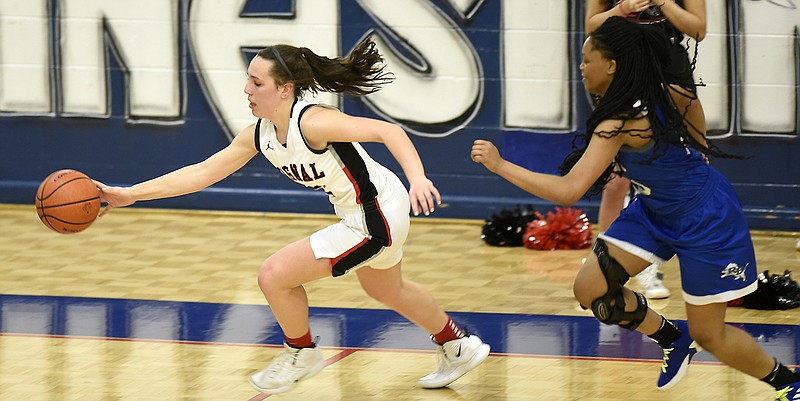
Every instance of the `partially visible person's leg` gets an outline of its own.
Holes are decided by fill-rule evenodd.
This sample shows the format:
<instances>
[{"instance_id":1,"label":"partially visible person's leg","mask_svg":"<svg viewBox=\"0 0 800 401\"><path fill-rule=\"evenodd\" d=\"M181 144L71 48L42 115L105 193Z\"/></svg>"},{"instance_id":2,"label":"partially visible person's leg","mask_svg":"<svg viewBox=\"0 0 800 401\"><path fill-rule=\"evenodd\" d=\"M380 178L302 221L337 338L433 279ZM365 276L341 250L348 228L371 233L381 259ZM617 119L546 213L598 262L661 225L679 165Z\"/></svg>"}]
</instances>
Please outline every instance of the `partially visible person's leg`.
<instances>
[{"instance_id":1,"label":"partially visible person's leg","mask_svg":"<svg viewBox=\"0 0 800 401\"><path fill-rule=\"evenodd\" d=\"M625 204L625 199L628 195L631 183L629 179L615 175L606 185L601 196L600 204L598 212L598 230L602 232L606 231L611 223L618 217L621 210Z\"/></svg>"},{"instance_id":2,"label":"partially visible person's leg","mask_svg":"<svg viewBox=\"0 0 800 401\"><path fill-rule=\"evenodd\" d=\"M701 143L705 145L705 139L707 132L706 120L703 107L696 93L689 90L678 85L670 85L670 92L678 110L684 117L689 132Z\"/></svg>"},{"instance_id":3,"label":"partially visible person's leg","mask_svg":"<svg viewBox=\"0 0 800 401\"><path fill-rule=\"evenodd\" d=\"M438 363L437 370L419 380L420 386L424 388L440 388L445 387L482 363L490 353L490 347L476 336L463 332L439 306L430 292L417 283L404 279L401 272L401 262L388 269L376 269L369 267L362 267L356 271L362 287L368 295L388 306L430 333L432 339L437 345L437 353Z\"/></svg>"},{"instance_id":4,"label":"partially visible person's leg","mask_svg":"<svg viewBox=\"0 0 800 401\"><path fill-rule=\"evenodd\" d=\"M602 194L598 214L598 228L599 232L603 232L607 230L610 225L619 215L620 211L624 208L626 199L629 194L631 184L629 179L615 175L606 185ZM669 297L672 293L663 285L663 275L657 265L651 265L636 275L636 279L644 294L649 299L660 299Z\"/></svg>"},{"instance_id":5,"label":"partially visible person's leg","mask_svg":"<svg viewBox=\"0 0 800 401\"><path fill-rule=\"evenodd\" d=\"M668 298L671 294L670 290L663 284L663 280L664 276L657 265L653 264L649 266L636 276L636 279L644 294L649 299L659 299Z\"/></svg>"}]
</instances>

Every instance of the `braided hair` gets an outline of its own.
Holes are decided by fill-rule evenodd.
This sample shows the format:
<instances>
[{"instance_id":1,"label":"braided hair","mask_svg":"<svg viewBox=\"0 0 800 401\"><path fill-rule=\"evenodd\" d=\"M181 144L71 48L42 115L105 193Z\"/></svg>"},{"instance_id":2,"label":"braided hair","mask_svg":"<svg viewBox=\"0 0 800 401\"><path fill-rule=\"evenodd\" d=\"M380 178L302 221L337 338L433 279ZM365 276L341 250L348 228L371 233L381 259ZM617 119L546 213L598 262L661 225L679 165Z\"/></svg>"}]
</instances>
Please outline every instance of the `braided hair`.
<instances>
[{"instance_id":1,"label":"braided hair","mask_svg":"<svg viewBox=\"0 0 800 401\"><path fill-rule=\"evenodd\" d=\"M683 114L678 109L670 94L669 85L663 70L671 61L670 42L661 30L651 29L621 17L614 16L608 19L590 35L591 45L607 59L617 61L615 74L606 92L599 100L587 120L585 133L576 138L573 144L574 149L566 158L559 168L562 175L568 173L585 151L593 135L609 138L624 133L678 146L690 146L707 155L722 157L736 157L725 153L713 146L704 146L689 133ZM589 195L599 194L609 179L614 167L612 162L589 190ZM595 131L601 122L609 119L623 122L616 129L609 131ZM650 127L643 129L624 128L629 121L647 119ZM664 146L656 146L651 162L665 152ZM583 145L577 146L578 139Z\"/></svg>"},{"instance_id":2,"label":"braided hair","mask_svg":"<svg viewBox=\"0 0 800 401\"><path fill-rule=\"evenodd\" d=\"M384 71L383 57L378 51L374 42L367 37L359 43L347 56L343 57L330 58L318 55L306 47L297 47L285 44L280 44L268 47L258 52L257 56L274 62L271 73L277 83L281 84L291 82L295 84L295 96L301 96L306 92L316 93L320 91L338 93L345 93L357 96L373 93L381 89L383 85L393 80L391 73Z\"/></svg>"}]
</instances>

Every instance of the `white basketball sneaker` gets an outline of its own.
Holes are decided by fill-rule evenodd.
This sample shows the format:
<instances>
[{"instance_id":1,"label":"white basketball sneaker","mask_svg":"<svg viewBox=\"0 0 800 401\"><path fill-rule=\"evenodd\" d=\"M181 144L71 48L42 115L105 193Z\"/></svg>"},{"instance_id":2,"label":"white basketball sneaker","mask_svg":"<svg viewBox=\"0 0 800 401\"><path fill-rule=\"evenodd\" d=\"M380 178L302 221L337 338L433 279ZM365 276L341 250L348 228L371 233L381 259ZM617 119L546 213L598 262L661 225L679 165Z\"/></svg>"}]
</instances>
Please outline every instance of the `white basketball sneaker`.
<instances>
[{"instance_id":1,"label":"white basketball sneaker","mask_svg":"<svg viewBox=\"0 0 800 401\"><path fill-rule=\"evenodd\" d=\"M323 369L325 361L321 351L316 347L295 349L284 342L283 351L275 357L267 368L252 375L249 381L252 387L263 393L274 394L286 392L292 389L297 382L314 376Z\"/></svg>"},{"instance_id":2,"label":"white basketball sneaker","mask_svg":"<svg viewBox=\"0 0 800 401\"><path fill-rule=\"evenodd\" d=\"M480 338L474 335L469 335L464 337L446 342L442 345L437 345L437 354L438 366L436 371L420 379L419 383L421 387L432 389L445 387L459 378L483 362L487 357L490 351L490 346L482 342Z\"/></svg>"},{"instance_id":3,"label":"white basketball sneaker","mask_svg":"<svg viewBox=\"0 0 800 401\"><path fill-rule=\"evenodd\" d=\"M660 299L669 297L671 294L669 289L664 286L663 281L663 274L658 270L658 266L654 265L650 265L636 276L637 281L641 287L646 298L651 299Z\"/></svg>"}]
</instances>

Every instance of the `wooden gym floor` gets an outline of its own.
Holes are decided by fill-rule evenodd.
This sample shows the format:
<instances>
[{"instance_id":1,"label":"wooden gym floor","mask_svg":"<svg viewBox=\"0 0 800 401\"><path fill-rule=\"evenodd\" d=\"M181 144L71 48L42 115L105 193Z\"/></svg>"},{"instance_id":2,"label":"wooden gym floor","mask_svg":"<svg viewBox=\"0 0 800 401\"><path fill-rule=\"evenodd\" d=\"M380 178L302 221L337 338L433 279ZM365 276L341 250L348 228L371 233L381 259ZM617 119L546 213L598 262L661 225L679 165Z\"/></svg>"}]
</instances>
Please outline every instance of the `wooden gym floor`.
<instances>
[{"instance_id":1,"label":"wooden gym floor","mask_svg":"<svg viewBox=\"0 0 800 401\"><path fill-rule=\"evenodd\" d=\"M113 211L83 233L61 236L43 227L31 205L0 205L0 400L8 400L342 400L692 400L696 399L771 400L771 388L718 363L708 353L700 353L682 382L666 392L655 389L661 354L657 346L637 333L599 324L572 300L571 282L588 250L551 252L486 246L480 239L481 221L414 218L405 251L404 275L428 288L455 320L493 345L492 355L477 369L441 391L416 388L416 380L435 369L435 355L425 333L363 294L354 276L321 280L307 286L312 309L312 334L319 336L328 365L319 375L286 394L267 396L250 389L247 376L264 367L278 350L282 336L257 287L255 275L262 260L282 246L333 222L332 216L179 211L132 208ZM730 307L727 320L751 332L769 352L791 366L800 361L800 309L767 312ZM787 268L800 274L800 253L794 249L799 233L753 232L760 270L782 273ZM677 320L685 318L676 263L672 261L664 268L666 285L674 292L670 299L650 301L654 308Z\"/></svg>"}]
</instances>

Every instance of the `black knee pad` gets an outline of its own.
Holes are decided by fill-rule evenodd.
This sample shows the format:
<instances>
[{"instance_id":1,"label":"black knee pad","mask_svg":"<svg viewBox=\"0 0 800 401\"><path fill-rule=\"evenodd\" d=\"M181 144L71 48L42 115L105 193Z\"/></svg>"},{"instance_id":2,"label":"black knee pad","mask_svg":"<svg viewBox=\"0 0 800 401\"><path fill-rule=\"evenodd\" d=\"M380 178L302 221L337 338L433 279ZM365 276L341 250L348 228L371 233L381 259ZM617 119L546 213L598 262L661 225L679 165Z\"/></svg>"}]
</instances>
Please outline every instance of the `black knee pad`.
<instances>
[{"instance_id":1,"label":"black knee pad","mask_svg":"<svg viewBox=\"0 0 800 401\"><path fill-rule=\"evenodd\" d=\"M591 308L594 315L602 324L615 324L627 329L634 330L643 321L647 311L647 303L645 297L635 292L637 299L637 308L632 312L625 312L625 302L622 291L622 287L630 279L629 275L619 263L608 254L608 248L604 240L598 238L594 245L593 250L597 256L601 270L607 282L607 292L601 297L592 302ZM628 322L623 324L620 322Z\"/></svg>"},{"instance_id":2,"label":"black knee pad","mask_svg":"<svg viewBox=\"0 0 800 401\"><path fill-rule=\"evenodd\" d=\"M632 291L636 297L637 303L637 308L631 312L624 312L624 305L621 320L627 322L626 324L618 324L623 328L630 330L635 330L644 320L648 309L648 305L645 295Z\"/></svg>"}]
</instances>

